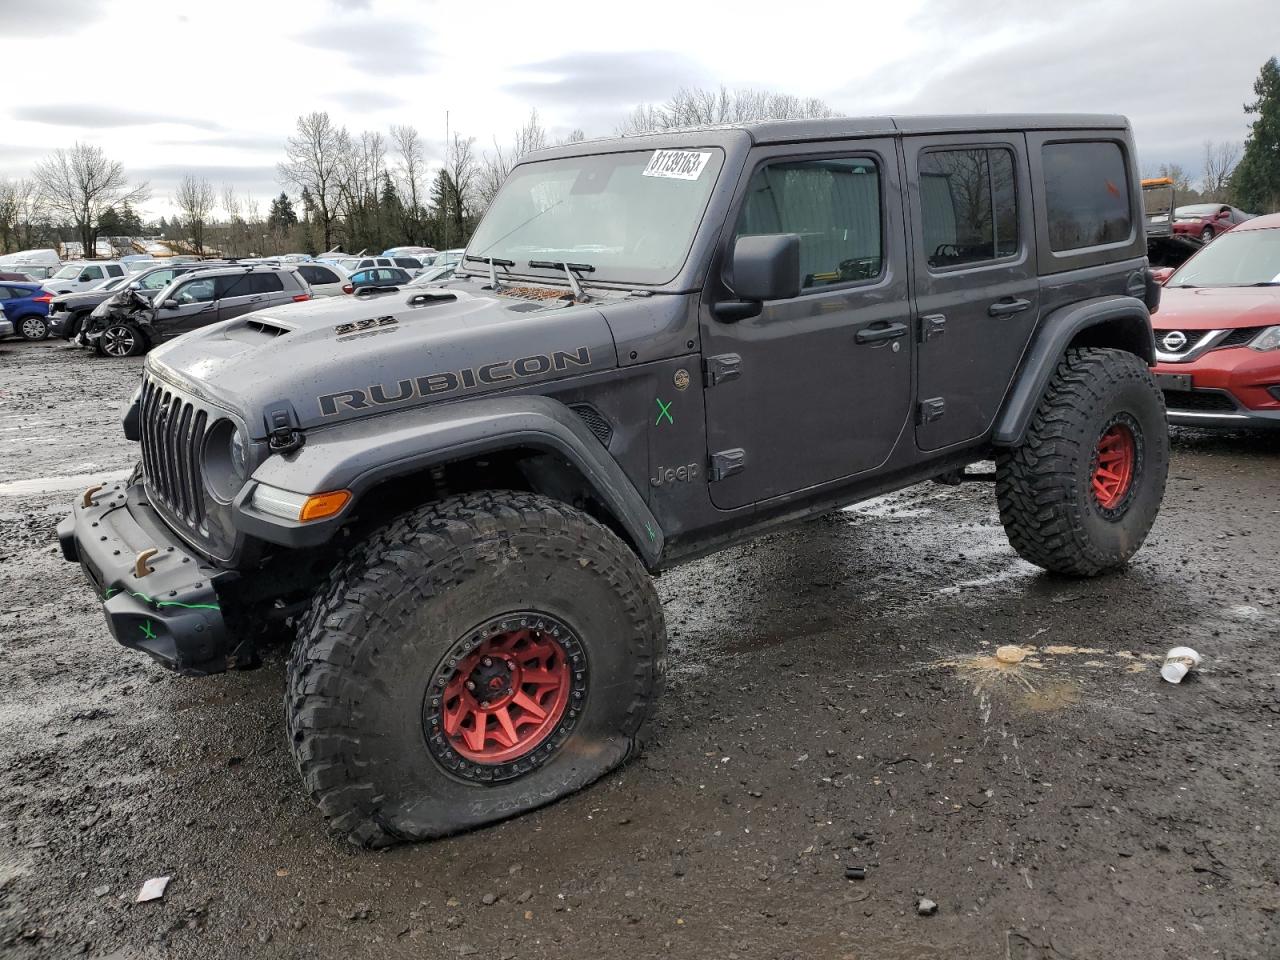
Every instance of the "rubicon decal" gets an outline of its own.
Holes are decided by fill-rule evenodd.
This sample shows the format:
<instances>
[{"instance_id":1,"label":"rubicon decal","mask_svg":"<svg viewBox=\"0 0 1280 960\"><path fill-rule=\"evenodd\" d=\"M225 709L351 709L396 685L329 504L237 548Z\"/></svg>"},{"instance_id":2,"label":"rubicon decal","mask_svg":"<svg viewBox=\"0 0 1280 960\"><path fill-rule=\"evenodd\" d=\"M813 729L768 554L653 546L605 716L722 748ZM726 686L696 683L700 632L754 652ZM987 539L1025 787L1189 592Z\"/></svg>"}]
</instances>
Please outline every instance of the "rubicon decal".
<instances>
[{"instance_id":1,"label":"rubicon decal","mask_svg":"<svg viewBox=\"0 0 1280 960\"><path fill-rule=\"evenodd\" d=\"M591 362L590 349L584 346L571 351L555 351L548 355L540 354L483 364L472 368L434 373L383 384L375 384L362 388L353 388L317 397L321 416L334 416L345 410L365 410L377 405L392 404L447 394L483 385L496 386L505 382L539 377L550 372L560 372L575 367L589 367Z\"/></svg>"}]
</instances>

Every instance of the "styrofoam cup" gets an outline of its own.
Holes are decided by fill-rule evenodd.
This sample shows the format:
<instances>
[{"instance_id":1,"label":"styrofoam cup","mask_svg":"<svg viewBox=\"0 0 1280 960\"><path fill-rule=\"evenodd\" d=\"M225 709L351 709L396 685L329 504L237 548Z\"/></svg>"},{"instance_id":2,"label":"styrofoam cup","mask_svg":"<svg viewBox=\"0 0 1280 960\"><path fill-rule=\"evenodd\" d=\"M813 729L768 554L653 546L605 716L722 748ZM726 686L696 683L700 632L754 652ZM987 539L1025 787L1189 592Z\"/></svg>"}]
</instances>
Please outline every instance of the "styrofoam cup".
<instances>
[{"instance_id":1,"label":"styrofoam cup","mask_svg":"<svg viewBox=\"0 0 1280 960\"><path fill-rule=\"evenodd\" d=\"M1196 651L1189 647L1182 646L1171 649L1168 653L1160 670L1162 678L1168 682L1176 684L1181 682L1186 675L1201 662L1201 657Z\"/></svg>"}]
</instances>

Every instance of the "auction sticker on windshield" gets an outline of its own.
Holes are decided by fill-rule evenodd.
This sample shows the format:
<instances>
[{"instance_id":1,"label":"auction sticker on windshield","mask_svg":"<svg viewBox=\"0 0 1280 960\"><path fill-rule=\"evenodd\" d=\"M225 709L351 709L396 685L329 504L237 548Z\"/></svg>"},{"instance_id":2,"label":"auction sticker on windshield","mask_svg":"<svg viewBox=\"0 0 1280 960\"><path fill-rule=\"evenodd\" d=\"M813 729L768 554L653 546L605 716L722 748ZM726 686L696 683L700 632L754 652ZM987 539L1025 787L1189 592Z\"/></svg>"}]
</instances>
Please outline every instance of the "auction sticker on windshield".
<instances>
[{"instance_id":1,"label":"auction sticker on windshield","mask_svg":"<svg viewBox=\"0 0 1280 960\"><path fill-rule=\"evenodd\" d=\"M643 172L644 176L693 180L697 180L711 157L711 152L672 150L656 150Z\"/></svg>"}]
</instances>

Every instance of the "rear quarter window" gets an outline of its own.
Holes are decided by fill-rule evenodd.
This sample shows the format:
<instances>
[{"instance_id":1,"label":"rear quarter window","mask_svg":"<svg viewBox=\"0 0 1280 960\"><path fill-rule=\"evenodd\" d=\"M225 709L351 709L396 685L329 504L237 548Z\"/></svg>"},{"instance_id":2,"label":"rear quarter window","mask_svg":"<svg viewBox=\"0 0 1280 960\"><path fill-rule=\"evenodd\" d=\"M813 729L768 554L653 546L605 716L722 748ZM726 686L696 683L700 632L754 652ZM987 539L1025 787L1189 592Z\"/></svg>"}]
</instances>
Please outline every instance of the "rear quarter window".
<instances>
[{"instance_id":1,"label":"rear quarter window","mask_svg":"<svg viewBox=\"0 0 1280 960\"><path fill-rule=\"evenodd\" d=\"M1056 253L1128 241L1132 233L1132 215L1126 161L1120 145L1110 140L1046 143L1041 150L1050 248Z\"/></svg>"}]
</instances>

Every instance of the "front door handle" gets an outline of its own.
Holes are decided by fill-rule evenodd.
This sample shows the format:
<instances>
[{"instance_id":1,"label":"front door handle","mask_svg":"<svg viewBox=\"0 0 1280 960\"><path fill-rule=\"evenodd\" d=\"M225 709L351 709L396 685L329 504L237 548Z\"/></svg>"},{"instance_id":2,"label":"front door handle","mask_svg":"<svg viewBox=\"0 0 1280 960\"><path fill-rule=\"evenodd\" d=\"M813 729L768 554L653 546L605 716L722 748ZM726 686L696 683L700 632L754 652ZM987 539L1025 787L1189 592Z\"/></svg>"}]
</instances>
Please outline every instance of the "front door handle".
<instances>
[{"instance_id":1,"label":"front door handle","mask_svg":"<svg viewBox=\"0 0 1280 960\"><path fill-rule=\"evenodd\" d=\"M1024 299L1007 298L990 305L988 309L989 316L998 317L1013 315L1025 311L1031 307L1031 301Z\"/></svg>"},{"instance_id":2,"label":"front door handle","mask_svg":"<svg viewBox=\"0 0 1280 960\"><path fill-rule=\"evenodd\" d=\"M905 336L908 331L908 325L900 323L894 323L884 326L863 328L856 333L854 341L858 344L868 344L897 339Z\"/></svg>"}]
</instances>

